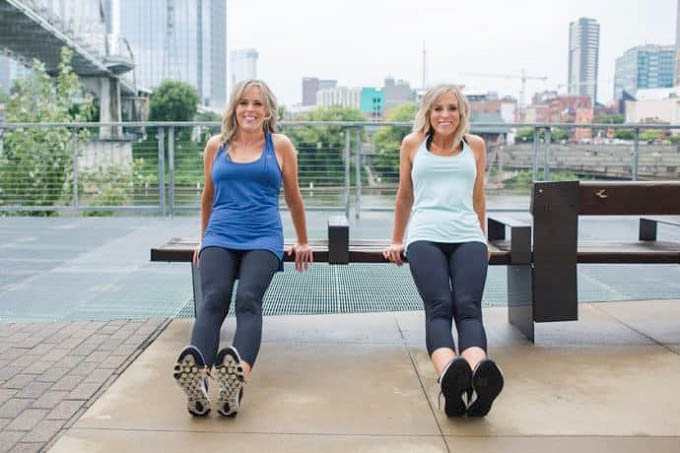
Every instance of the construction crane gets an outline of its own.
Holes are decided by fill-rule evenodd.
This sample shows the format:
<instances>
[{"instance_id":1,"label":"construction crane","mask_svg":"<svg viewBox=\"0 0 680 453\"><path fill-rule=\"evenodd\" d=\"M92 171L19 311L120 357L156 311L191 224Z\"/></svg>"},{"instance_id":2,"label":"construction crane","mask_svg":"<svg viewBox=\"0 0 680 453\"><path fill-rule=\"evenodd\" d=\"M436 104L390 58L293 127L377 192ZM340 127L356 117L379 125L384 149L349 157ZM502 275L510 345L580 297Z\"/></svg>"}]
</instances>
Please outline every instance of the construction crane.
<instances>
[{"instance_id":1,"label":"construction crane","mask_svg":"<svg viewBox=\"0 0 680 453\"><path fill-rule=\"evenodd\" d=\"M466 72L460 74L463 75L481 77L501 78L510 79L521 79L521 86L519 103L520 105L520 111L523 111L525 104L524 98L525 100L526 80L540 80L544 81L549 78L546 76L528 76L523 68L520 75L512 74L486 73L472 73Z\"/></svg>"}]
</instances>

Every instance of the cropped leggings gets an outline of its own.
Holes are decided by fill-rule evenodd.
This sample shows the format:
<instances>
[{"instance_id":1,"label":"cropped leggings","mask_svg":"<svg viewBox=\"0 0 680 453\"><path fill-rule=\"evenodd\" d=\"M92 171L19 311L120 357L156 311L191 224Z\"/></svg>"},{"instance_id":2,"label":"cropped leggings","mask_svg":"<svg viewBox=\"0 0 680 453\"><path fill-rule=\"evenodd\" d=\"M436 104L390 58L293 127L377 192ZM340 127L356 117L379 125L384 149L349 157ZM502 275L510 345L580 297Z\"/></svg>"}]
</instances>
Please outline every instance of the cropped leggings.
<instances>
[{"instance_id":1,"label":"cropped leggings","mask_svg":"<svg viewBox=\"0 0 680 453\"><path fill-rule=\"evenodd\" d=\"M474 346L487 350L487 342L482 320L481 302L488 268L487 246L480 242L452 243L440 243L425 241L415 241L408 246L408 257L410 270L417 288L423 300L426 318L426 346L429 354L440 348L456 349L452 334L452 320L454 320L458 334L459 353Z\"/></svg>"},{"instance_id":2,"label":"cropped leggings","mask_svg":"<svg viewBox=\"0 0 680 453\"><path fill-rule=\"evenodd\" d=\"M278 258L271 252L264 250L229 250L217 247L207 247L200 253L199 264L203 300L197 309L197 314L192 334L191 344L198 348L203 355L207 366L211 367L214 363L219 346L221 325L228 314L234 283L238 275L239 280L235 299L236 328L233 344L244 361L253 366L260 348L262 327L262 298L279 266Z\"/></svg>"}]
</instances>

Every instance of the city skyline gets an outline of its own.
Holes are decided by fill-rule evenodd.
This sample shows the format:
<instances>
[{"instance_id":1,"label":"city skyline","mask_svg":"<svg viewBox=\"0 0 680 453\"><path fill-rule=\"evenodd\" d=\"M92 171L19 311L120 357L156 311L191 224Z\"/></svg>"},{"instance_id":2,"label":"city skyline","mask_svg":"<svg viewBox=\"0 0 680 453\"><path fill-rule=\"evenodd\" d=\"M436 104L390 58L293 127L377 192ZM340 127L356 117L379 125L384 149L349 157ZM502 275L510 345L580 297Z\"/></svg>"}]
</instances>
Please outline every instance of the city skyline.
<instances>
[{"instance_id":1,"label":"city skyline","mask_svg":"<svg viewBox=\"0 0 680 453\"><path fill-rule=\"evenodd\" d=\"M622 0L613 7L610 2L577 0L545 6L544 2L530 0L517 4L497 0L451 6L451 2L433 0L424 8L405 1L377 2L369 3L349 0L341 4L329 4L327 8L315 8L310 1L294 0L281 4L257 0L229 0L228 5L228 45L230 49L254 47L259 52L258 75L272 87L282 104L293 105L302 102L300 84L303 77L338 80L338 85L350 87L379 87L387 76L407 80L415 89L422 86L422 41L426 41L429 84L448 82L465 85L469 91L493 91L519 98L520 79L462 75L470 72L519 76L524 68L528 75L549 77L546 81L527 81L526 99L543 90L556 89L567 93L569 23L584 17L594 18L600 25L599 76L597 102L604 103L613 100L615 60L630 48L647 44L669 45L675 43L677 0L656 0L652 6L642 0ZM282 17L286 17L286 25L279 25Z\"/></svg>"}]
</instances>

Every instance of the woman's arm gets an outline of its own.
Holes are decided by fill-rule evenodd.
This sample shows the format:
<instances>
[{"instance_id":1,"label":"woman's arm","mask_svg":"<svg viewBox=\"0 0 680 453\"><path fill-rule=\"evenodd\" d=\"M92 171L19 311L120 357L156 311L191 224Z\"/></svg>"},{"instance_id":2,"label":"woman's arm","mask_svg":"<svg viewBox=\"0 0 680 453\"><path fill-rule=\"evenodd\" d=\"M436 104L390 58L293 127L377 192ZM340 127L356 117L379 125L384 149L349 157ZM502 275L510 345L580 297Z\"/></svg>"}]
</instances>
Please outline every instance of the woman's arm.
<instances>
[{"instance_id":1,"label":"woman's arm","mask_svg":"<svg viewBox=\"0 0 680 453\"><path fill-rule=\"evenodd\" d=\"M290 211L297 238L297 244L289 250L289 254L295 253L296 270L301 271L306 270L309 262L310 264L313 258L311 249L308 244L308 240L306 226L306 220L303 202L298 183L298 174L297 153L292 143L285 135L279 134L275 134L274 139L275 147L277 154L281 156L282 168L282 175L284 190L284 197L287 205Z\"/></svg>"},{"instance_id":2,"label":"woman's arm","mask_svg":"<svg viewBox=\"0 0 680 453\"><path fill-rule=\"evenodd\" d=\"M205 179L204 186L201 196L201 227L199 239L199 245L194 253L193 260L194 264L198 262L198 256L205 231L207 228L211 213L214 200L214 188L211 175L212 166L214 162L215 156L220 146L220 136L213 136L208 140L203 153L204 179Z\"/></svg>"},{"instance_id":3,"label":"woman's arm","mask_svg":"<svg viewBox=\"0 0 680 453\"><path fill-rule=\"evenodd\" d=\"M387 248L383 252L384 257L390 261L398 265L403 265L402 255L404 250L403 239L410 215L413 202L413 187L411 177L413 151L417 148L422 140L419 134L409 134L403 140L400 148L399 183L395 204L395 211L394 224L392 238L392 244Z\"/></svg>"},{"instance_id":4,"label":"woman's arm","mask_svg":"<svg viewBox=\"0 0 680 453\"><path fill-rule=\"evenodd\" d=\"M486 154L485 143L483 139L474 135L467 135L468 141L474 154L476 163L476 177L473 192L473 207L478 217L482 231L486 238L486 205L484 188L485 182Z\"/></svg>"}]
</instances>

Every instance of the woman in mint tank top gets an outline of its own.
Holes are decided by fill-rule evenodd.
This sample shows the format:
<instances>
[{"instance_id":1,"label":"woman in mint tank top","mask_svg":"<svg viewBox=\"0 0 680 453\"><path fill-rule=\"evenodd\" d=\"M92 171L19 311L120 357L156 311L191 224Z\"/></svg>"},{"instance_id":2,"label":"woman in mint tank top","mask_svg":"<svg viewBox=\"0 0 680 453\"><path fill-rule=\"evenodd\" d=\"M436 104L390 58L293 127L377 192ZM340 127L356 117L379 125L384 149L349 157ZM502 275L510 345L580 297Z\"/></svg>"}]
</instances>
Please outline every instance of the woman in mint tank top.
<instances>
[{"instance_id":1,"label":"woman in mint tank top","mask_svg":"<svg viewBox=\"0 0 680 453\"><path fill-rule=\"evenodd\" d=\"M222 134L211 137L204 150L205 184L201 199L201 242L194 255L194 262L199 268L203 300L198 307L190 344L181 351L174 367L173 376L187 397L187 409L193 415L207 415L210 410L207 387L211 376L219 387L219 395L215 404L218 414L234 417L240 408L244 386L260 349L262 324L262 298L275 272L283 269L283 232L278 208L280 188L284 187L285 199L290 211L298 241L287 253L294 254L296 271L303 272L312 261L312 251L308 244L304 209L298 184L296 151L287 136L276 134L277 100L265 83L258 80L246 80L234 86L222 123ZM220 329L229 309L235 279L239 280L235 299L236 329L232 345L219 350Z\"/></svg>"},{"instance_id":2,"label":"woman in mint tank top","mask_svg":"<svg viewBox=\"0 0 680 453\"><path fill-rule=\"evenodd\" d=\"M445 411L448 416L486 416L503 386L503 377L497 364L487 357L487 341L482 319L481 303L489 259L485 229L486 208L484 191L485 147L482 138L469 134L469 103L455 85L441 85L429 90L423 98L416 116L413 132L404 138L400 151L400 179L395 208L394 228L391 245L382 252L387 260L402 266L404 251L408 258L411 274L424 303L426 322L426 347L438 375L441 392L445 399ZM457 329L458 355L452 333L453 322Z\"/></svg>"}]
</instances>

